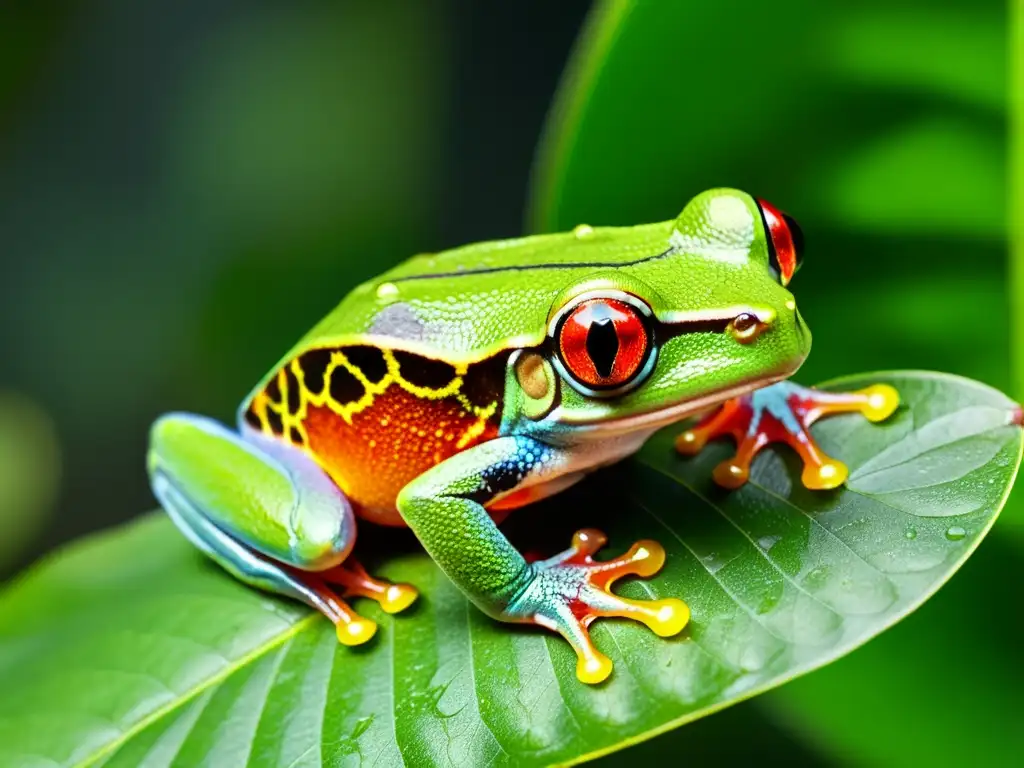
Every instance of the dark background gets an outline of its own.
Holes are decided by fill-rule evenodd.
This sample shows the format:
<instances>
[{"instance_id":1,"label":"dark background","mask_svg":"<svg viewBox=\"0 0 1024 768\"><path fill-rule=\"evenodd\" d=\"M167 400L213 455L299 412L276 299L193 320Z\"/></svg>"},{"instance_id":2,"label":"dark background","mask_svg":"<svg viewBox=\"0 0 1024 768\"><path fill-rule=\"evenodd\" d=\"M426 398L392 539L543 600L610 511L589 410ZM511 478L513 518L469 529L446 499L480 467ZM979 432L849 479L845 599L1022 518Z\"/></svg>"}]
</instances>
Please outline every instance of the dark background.
<instances>
[{"instance_id":1,"label":"dark background","mask_svg":"<svg viewBox=\"0 0 1024 768\"><path fill-rule=\"evenodd\" d=\"M528 175L545 112L589 2L327 2L97 0L92 2L15 3L0 10L0 325L0 391L18 395L4 412L22 445L11 449L34 513L16 511L27 543L8 562L6 573L65 540L112 525L154 507L143 467L148 425L162 411L187 408L233 422L235 405L280 353L340 300L353 284L416 252L522 233ZM60 476L54 502L46 487ZM38 515L49 508L53 517L43 526Z\"/></svg>"}]
</instances>

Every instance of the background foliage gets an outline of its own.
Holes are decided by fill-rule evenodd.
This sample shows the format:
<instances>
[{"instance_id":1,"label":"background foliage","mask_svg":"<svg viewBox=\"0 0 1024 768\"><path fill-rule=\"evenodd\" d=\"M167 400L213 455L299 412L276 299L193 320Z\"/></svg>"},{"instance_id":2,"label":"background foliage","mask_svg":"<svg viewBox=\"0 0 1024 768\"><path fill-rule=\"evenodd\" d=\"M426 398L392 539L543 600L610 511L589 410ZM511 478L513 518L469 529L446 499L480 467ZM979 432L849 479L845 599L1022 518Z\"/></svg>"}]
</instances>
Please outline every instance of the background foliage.
<instances>
[{"instance_id":1,"label":"background foliage","mask_svg":"<svg viewBox=\"0 0 1024 768\"><path fill-rule=\"evenodd\" d=\"M34 494L41 507L59 490L53 525L21 557L152 507L140 461L148 422L170 406L231 418L234 404L279 352L354 283L410 253L519 232L526 171L544 110L586 4L535 2L502 11L471 4L272 2L78 2L5 6L0 31L0 228L3 233L0 323L18 332L0 336L0 387L15 390L38 419L4 420L39 437L39 467L58 466L48 430L56 423L62 484ZM839 5L782 0L776 3L617 3L603 17L628 10L608 45L601 67L579 63L580 102L563 90L559 104L570 120L546 134L528 220L531 227L630 222L672 216L695 189L723 183L747 187L797 213L812 245L807 268L794 285L816 341L803 380L879 367L921 367L953 371L1009 388L1004 197L1006 6L990 0ZM1015 718L1023 682L1012 639L1021 629L1013 574L1022 568L1024 514L1014 498L981 555L914 617L844 661L772 694L637 748L629 760L654 752L713 756L745 747L728 734L743 733L761 760L775 753L796 762L904 765L1009 759L1024 747Z\"/></svg>"}]
</instances>

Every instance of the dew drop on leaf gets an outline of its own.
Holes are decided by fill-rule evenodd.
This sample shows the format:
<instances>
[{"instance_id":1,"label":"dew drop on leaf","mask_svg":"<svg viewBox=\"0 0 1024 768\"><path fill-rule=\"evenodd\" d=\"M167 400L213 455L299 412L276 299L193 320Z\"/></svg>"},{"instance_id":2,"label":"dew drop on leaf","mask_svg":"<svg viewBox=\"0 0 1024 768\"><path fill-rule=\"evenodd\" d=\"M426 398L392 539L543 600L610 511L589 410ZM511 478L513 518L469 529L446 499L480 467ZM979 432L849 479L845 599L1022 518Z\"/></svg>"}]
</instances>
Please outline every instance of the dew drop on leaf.
<instances>
[{"instance_id":1,"label":"dew drop on leaf","mask_svg":"<svg viewBox=\"0 0 1024 768\"><path fill-rule=\"evenodd\" d=\"M953 526L948 528L945 534L947 539L951 541L958 541L962 539L967 535L967 531L963 527L957 526Z\"/></svg>"}]
</instances>

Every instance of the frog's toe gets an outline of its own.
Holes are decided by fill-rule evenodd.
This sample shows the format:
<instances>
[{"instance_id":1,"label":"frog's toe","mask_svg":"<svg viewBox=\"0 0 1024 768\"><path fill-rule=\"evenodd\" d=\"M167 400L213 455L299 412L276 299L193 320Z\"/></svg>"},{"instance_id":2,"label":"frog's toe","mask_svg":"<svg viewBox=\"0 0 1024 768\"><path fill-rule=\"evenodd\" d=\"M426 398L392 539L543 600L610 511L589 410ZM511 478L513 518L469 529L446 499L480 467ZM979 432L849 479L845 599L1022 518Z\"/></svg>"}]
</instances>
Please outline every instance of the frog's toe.
<instances>
[{"instance_id":1,"label":"frog's toe","mask_svg":"<svg viewBox=\"0 0 1024 768\"><path fill-rule=\"evenodd\" d=\"M624 576L631 575L647 578L656 574L665 562L665 551L657 542L646 540L637 542L622 556L606 561L597 561L591 556L607 542L604 534L591 528L577 532L569 549L553 558L533 564L534 578L522 595L510 605L506 612L508 619L536 623L558 632L566 638L577 653L577 677L583 682L593 684L603 681L612 672L612 662L595 647L589 635L588 627L596 618L617 617L633 619L646 625L659 636L668 637L680 633L688 622L690 614L686 604L675 598L656 600L633 600L615 595L610 589L613 583Z\"/></svg>"},{"instance_id":2,"label":"frog's toe","mask_svg":"<svg viewBox=\"0 0 1024 768\"><path fill-rule=\"evenodd\" d=\"M679 435L675 442L676 451L684 455L697 455L709 441L723 435L731 435L738 441L742 440L745 426L751 420L750 397L739 397L726 401L721 407L707 415L696 424Z\"/></svg>"},{"instance_id":3,"label":"frog's toe","mask_svg":"<svg viewBox=\"0 0 1024 768\"><path fill-rule=\"evenodd\" d=\"M578 657L576 670L577 678L583 683L595 685L601 683L609 677L613 669L613 663L608 657L595 649L591 642L588 652L584 652L577 648Z\"/></svg>"},{"instance_id":4,"label":"frog's toe","mask_svg":"<svg viewBox=\"0 0 1024 768\"><path fill-rule=\"evenodd\" d=\"M358 614L330 588L322 574L306 573L298 573L305 587L315 599L309 602L335 624L337 640L347 646L361 645L372 639L376 633L378 626L374 621Z\"/></svg>"},{"instance_id":5,"label":"frog's toe","mask_svg":"<svg viewBox=\"0 0 1024 768\"><path fill-rule=\"evenodd\" d=\"M390 584L386 591L384 598L380 600L381 607L386 613L393 614L403 611L414 603L417 599L419 595L418 590L410 584L402 583Z\"/></svg>"},{"instance_id":6,"label":"frog's toe","mask_svg":"<svg viewBox=\"0 0 1024 768\"><path fill-rule=\"evenodd\" d=\"M845 482L849 474L848 469L844 463L829 457L825 457L819 463L813 462L806 462L801 476L802 482L806 488L814 490L827 490L837 488Z\"/></svg>"},{"instance_id":7,"label":"frog's toe","mask_svg":"<svg viewBox=\"0 0 1024 768\"><path fill-rule=\"evenodd\" d=\"M343 586L345 597L356 596L367 597L377 602L385 613L394 614L403 611L415 602L419 594L414 586L404 583L393 583L371 577L358 561L350 557L343 564L324 573L323 578L329 582Z\"/></svg>"},{"instance_id":8,"label":"frog's toe","mask_svg":"<svg viewBox=\"0 0 1024 768\"><path fill-rule=\"evenodd\" d=\"M695 429L687 429L678 436L675 441L675 447L678 452L685 455L695 455L701 451L705 446L709 438L707 431L699 431Z\"/></svg>"},{"instance_id":9,"label":"frog's toe","mask_svg":"<svg viewBox=\"0 0 1024 768\"><path fill-rule=\"evenodd\" d=\"M366 643L375 635L378 625L371 620L353 613L353 618L346 621L339 621L336 625L336 632L339 642L348 646L354 646Z\"/></svg>"},{"instance_id":10,"label":"frog's toe","mask_svg":"<svg viewBox=\"0 0 1024 768\"><path fill-rule=\"evenodd\" d=\"M730 489L735 489L740 487L748 481L749 477L749 468L741 465L731 460L728 460L716 466L712 473L712 477L719 486Z\"/></svg>"},{"instance_id":11,"label":"frog's toe","mask_svg":"<svg viewBox=\"0 0 1024 768\"><path fill-rule=\"evenodd\" d=\"M870 386L852 394L862 396L865 401L860 410L869 421L878 422L886 419L894 412L899 405L900 399L897 390L889 385L879 384Z\"/></svg>"}]
</instances>

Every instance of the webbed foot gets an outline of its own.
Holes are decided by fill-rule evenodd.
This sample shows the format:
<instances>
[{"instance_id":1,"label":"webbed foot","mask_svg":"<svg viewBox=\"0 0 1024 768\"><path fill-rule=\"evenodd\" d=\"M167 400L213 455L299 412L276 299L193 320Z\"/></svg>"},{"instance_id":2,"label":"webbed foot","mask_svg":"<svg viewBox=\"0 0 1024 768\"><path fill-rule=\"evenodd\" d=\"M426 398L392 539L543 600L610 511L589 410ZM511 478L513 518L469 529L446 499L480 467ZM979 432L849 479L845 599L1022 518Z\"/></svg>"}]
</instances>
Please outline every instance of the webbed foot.
<instances>
[{"instance_id":1,"label":"webbed foot","mask_svg":"<svg viewBox=\"0 0 1024 768\"><path fill-rule=\"evenodd\" d=\"M716 466L712 477L721 486L732 489L742 486L748 479L752 460L763 447L774 442L783 442L795 449L803 461L802 481L805 487L816 490L836 488L848 478L848 470L845 464L825 454L810 435L809 427L822 417L839 413L858 412L874 423L888 418L899 404L899 395L893 387L881 383L854 392L836 393L809 388L785 381L757 390L750 394L727 401L722 407L679 436L674 444L681 454L695 455L711 440L722 435L731 435L737 443L736 455Z\"/></svg>"},{"instance_id":2,"label":"webbed foot","mask_svg":"<svg viewBox=\"0 0 1024 768\"><path fill-rule=\"evenodd\" d=\"M595 684L604 681L612 671L612 661L594 647L587 628L598 617L624 617L642 622L659 636L666 637L678 634L688 623L690 612L685 603L675 598L650 601L627 599L610 592L611 585L622 576L633 575L648 578L660 571L665 559L664 549L657 542L646 540L636 542L626 554L608 561L595 561L592 555L606 543L605 534L593 529L583 529L574 535L571 548L549 559L532 563L533 578L523 593L507 607L504 619L538 624L558 632L568 640L577 654L577 677L581 682Z\"/></svg>"}]
</instances>

